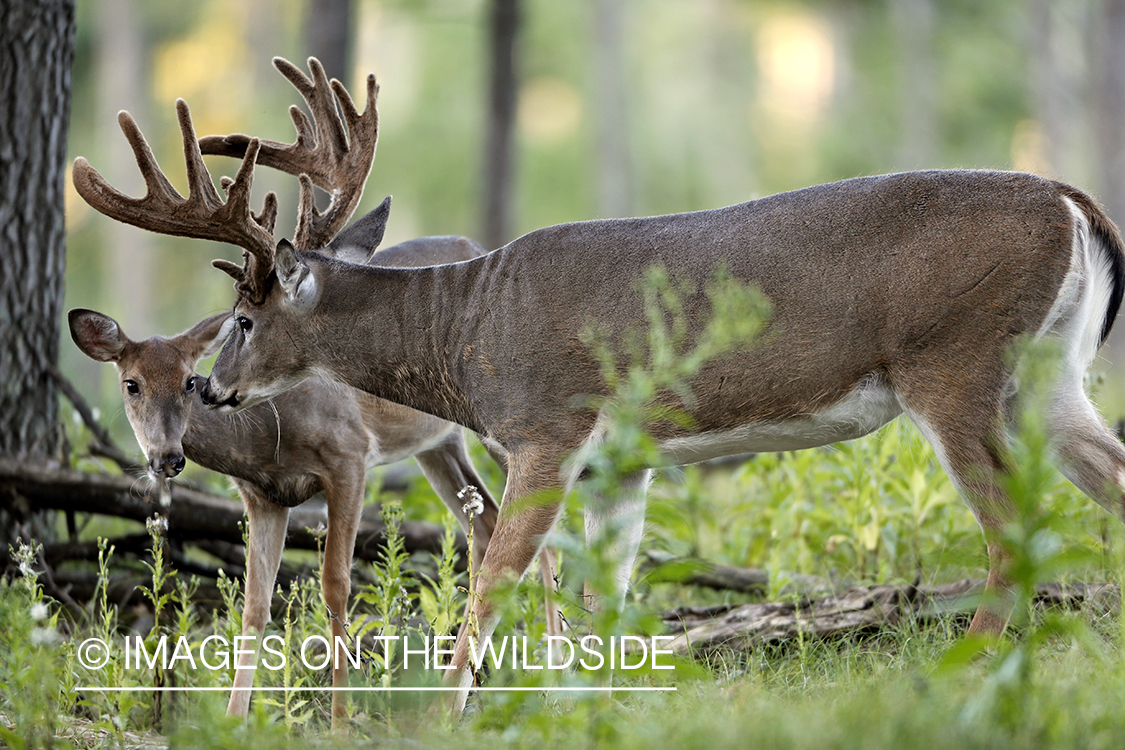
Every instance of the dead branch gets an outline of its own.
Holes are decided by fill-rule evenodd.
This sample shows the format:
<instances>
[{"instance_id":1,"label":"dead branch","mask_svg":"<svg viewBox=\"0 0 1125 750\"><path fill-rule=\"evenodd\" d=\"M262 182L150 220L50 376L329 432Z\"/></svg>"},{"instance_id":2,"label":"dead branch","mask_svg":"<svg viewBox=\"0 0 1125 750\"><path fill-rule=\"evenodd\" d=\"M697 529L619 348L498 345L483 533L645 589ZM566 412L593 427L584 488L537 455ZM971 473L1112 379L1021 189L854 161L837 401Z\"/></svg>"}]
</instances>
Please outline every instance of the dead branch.
<instances>
[{"instance_id":1,"label":"dead branch","mask_svg":"<svg viewBox=\"0 0 1125 750\"><path fill-rule=\"evenodd\" d=\"M19 513L48 509L108 515L143 522L159 509L140 496L137 480L130 477L113 476L18 462L0 457L0 507L9 507ZM169 538L185 541L207 540L243 544L241 525L245 517L241 504L232 500L172 484L171 504L166 513ZM320 529L326 525L326 516L322 507L297 506L290 513L286 547L315 550L322 544ZM406 520L400 528L408 552L440 554L444 528L437 524ZM355 553L356 558L370 561L381 559L386 529L382 522L364 518L360 526ZM458 550L463 557L467 548L463 537L458 538Z\"/></svg>"},{"instance_id":2,"label":"dead branch","mask_svg":"<svg viewBox=\"0 0 1125 750\"><path fill-rule=\"evenodd\" d=\"M907 620L929 622L943 615L959 613L972 614L984 588L984 581L963 581L957 583L937 586L889 585L856 587L820 599L790 602L758 603L698 608L680 608L662 614L669 633L677 636L669 646L674 652L705 655L721 651L745 651L798 636L823 638L848 634L870 633ZM1119 592L1113 584L1042 584L1037 589L1037 604L1074 607L1086 604L1107 609L1119 606Z\"/></svg>"}]
</instances>

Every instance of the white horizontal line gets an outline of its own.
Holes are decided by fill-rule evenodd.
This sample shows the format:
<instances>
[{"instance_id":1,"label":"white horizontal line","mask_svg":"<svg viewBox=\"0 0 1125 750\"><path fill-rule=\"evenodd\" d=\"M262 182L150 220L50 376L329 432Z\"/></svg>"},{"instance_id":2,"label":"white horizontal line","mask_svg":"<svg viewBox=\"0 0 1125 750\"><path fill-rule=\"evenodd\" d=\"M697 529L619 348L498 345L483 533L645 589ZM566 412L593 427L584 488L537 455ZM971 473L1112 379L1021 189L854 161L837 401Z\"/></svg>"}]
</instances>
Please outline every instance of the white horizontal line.
<instances>
[{"instance_id":1,"label":"white horizontal line","mask_svg":"<svg viewBox=\"0 0 1125 750\"><path fill-rule=\"evenodd\" d=\"M462 688L441 686L425 687L407 687L401 686L379 687L321 687L317 686L301 687L251 687L247 688L171 686L165 687L112 687L82 686L73 689L104 692L230 692L234 691L271 692L435 692L458 691ZM677 687L603 687L578 686L574 687L481 687L471 688L469 692L556 692L560 691L575 692L677 692Z\"/></svg>"}]
</instances>

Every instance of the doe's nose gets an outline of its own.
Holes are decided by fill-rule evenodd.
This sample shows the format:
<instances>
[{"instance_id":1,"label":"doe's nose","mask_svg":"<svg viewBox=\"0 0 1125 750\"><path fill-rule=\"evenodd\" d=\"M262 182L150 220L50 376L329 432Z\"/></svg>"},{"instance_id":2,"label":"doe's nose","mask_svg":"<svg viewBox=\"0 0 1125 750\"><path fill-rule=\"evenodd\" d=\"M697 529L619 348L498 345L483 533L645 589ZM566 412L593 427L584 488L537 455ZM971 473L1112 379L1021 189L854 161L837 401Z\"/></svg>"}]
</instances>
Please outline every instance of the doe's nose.
<instances>
[{"instance_id":1,"label":"doe's nose","mask_svg":"<svg viewBox=\"0 0 1125 750\"><path fill-rule=\"evenodd\" d=\"M168 478L173 478L179 475L184 469L186 465L186 459L184 455L180 453L169 453L159 459L152 461L154 473L163 475Z\"/></svg>"}]
</instances>

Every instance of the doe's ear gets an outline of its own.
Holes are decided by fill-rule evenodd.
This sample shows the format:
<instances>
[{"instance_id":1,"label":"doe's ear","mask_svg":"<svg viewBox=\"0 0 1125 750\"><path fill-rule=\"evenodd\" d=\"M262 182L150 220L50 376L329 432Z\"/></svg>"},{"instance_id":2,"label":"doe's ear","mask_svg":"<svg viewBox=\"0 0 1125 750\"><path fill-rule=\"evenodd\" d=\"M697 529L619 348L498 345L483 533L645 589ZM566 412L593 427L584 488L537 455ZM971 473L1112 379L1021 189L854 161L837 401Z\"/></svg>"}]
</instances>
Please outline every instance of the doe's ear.
<instances>
[{"instance_id":1,"label":"doe's ear","mask_svg":"<svg viewBox=\"0 0 1125 750\"><path fill-rule=\"evenodd\" d=\"M108 316L88 309L76 308L68 312L68 322L73 340L80 350L92 359L102 362L115 362L119 360L126 345L131 342L121 329L117 322Z\"/></svg>"},{"instance_id":2,"label":"doe's ear","mask_svg":"<svg viewBox=\"0 0 1125 750\"><path fill-rule=\"evenodd\" d=\"M182 346L198 361L217 352L233 330L234 320L233 315L229 312L225 312L210 317L198 323L190 329L176 337L176 341Z\"/></svg>"},{"instance_id":3,"label":"doe's ear","mask_svg":"<svg viewBox=\"0 0 1125 750\"><path fill-rule=\"evenodd\" d=\"M311 304L316 298L316 285L315 278L306 263L298 257L294 247L287 239L283 239L278 242L275 254L274 266L279 281L288 298L294 302L302 304Z\"/></svg>"}]
</instances>

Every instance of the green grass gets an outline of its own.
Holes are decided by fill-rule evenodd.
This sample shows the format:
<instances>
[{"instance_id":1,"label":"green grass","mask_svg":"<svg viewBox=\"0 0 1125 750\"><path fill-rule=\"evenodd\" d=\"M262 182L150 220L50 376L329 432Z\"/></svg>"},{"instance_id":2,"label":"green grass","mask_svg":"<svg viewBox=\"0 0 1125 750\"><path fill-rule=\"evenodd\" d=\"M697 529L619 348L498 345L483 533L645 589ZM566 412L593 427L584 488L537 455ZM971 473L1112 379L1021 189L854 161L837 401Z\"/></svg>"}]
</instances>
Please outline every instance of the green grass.
<instances>
[{"instance_id":1,"label":"green grass","mask_svg":"<svg viewBox=\"0 0 1125 750\"><path fill-rule=\"evenodd\" d=\"M1110 747L1125 728L1119 707L1125 692L1125 664L1119 649L1120 623L1116 616L1057 612L1044 616L972 660L963 654L962 622L904 623L874 638L786 643L676 668L673 693L592 695L530 692L481 694L479 715L454 728L438 726L424 715L424 696L356 696L351 738L369 737L430 747L527 746L528 742L554 747L818 747ZM767 566L782 584L784 570L859 582L945 581L984 575L981 534L912 427L896 423L874 437L831 449L760 457L734 470L693 467L666 474L652 489L646 544L731 564ZM75 690L82 685L152 686L154 671L125 669L119 661L97 671L80 667L74 650L86 637L120 638L115 607L95 605L84 622L58 623L59 606L43 598L33 572L0 586L0 712L13 726L4 739L12 747L46 746L59 730L83 719L119 740L157 725L151 690L115 695ZM160 725L178 747L290 746L300 742L333 747L351 742L328 736L326 693L258 694L246 724L225 718L226 693L180 693L165 702ZM1053 473L1037 506L1059 564L1055 578L1116 581L1122 549L1120 528ZM445 566L444 597L405 593L399 585L405 575L394 560L369 571L379 584L357 594L353 621L377 631L382 619L420 635L460 620L464 594L452 597L451 568ZM149 636L183 634L197 644L210 634L237 634L241 604L238 582L230 582L227 606L212 620L193 610L185 590L165 587L165 618ZM624 617L608 625L610 632L637 632L653 625L643 617L669 606L747 600L741 596L664 584L648 586L642 578L629 598ZM296 641L329 631L315 580L288 590L289 610L269 631ZM500 634L541 632L541 593L530 577L515 595ZM287 673L258 670L257 685L328 685L330 675L296 665ZM374 660L352 678L355 685L403 684L414 678ZM231 672L177 669L165 684L227 687ZM662 674L625 679L618 673L615 685L663 685ZM490 684L536 684L524 674L499 672ZM572 684L588 677L568 672L559 679ZM578 591L581 583L566 578L565 587ZM580 528L577 507L568 527Z\"/></svg>"},{"instance_id":2,"label":"green grass","mask_svg":"<svg viewBox=\"0 0 1125 750\"><path fill-rule=\"evenodd\" d=\"M126 634L104 587L78 622L66 622L38 584L32 547L13 551L25 562L17 578L0 582L0 741L11 747L127 745L156 728L178 748L352 747L358 744L443 748L775 748L1117 748L1125 734L1125 659L1120 648L1125 619L1090 606L1078 612L1038 611L1027 605L1034 583L1045 580L1119 581L1125 558L1122 527L1047 467L1044 442L1031 419L1011 451L1015 470L1006 485L1020 518L1003 532L1019 591L1013 624L1005 638L987 643L964 639L964 618L901 622L876 633L823 640L806 637L695 661L677 661L675 671L602 672L494 668L487 684L537 690L478 693L473 714L458 723L429 715L428 693L353 693L348 735L329 734L329 695L310 688L330 684L330 671L303 666L297 645L330 631L316 579L303 580L284 592L286 610L268 628L287 657L283 670L258 669L256 685L295 688L293 692L257 694L246 722L224 717L232 669L130 668L117 648L105 666L83 667L78 648L91 637L118 644ZM771 596L785 596L789 573L830 577L839 583L937 583L984 576L987 566L981 532L915 429L901 420L865 439L823 449L758 457L735 469L689 467L661 472L650 493L646 545L727 564L764 567L771 571ZM673 281L654 277L648 341L634 340L642 365L604 368L617 396L599 404L612 423L585 485L612 495L622 474L655 448L641 426L684 416L648 406L657 391L684 393L680 385L704 357L669 357L686 343ZM348 617L352 633L404 635L414 640L445 634L462 616L466 593L454 573L451 534L429 588L410 578L408 557L393 537L387 559L365 571L375 583L356 590ZM660 633L655 614L672 606L748 601L746 596L637 579L624 608L589 616L580 609L583 578L604 589L610 569L599 544L586 551L581 539L583 494L578 491L556 541L563 552L563 601L569 623L602 635ZM142 638L149 649L164 635L200 646L210 635L231 639L240 632L241 582L221 579L224 604L212 617L191 600L193 585L160 559L157 536L147 597L163 614ZM529 637L530 657L542 663L542 587L531 575L510 594L498 634ZM437 684L439 672L401 667L401 651L372 652L351 678L354 686ZM402 504L384 502L388 526L394 529L402 515L449 520L421 479ZM566 693L538 687L675 687L675 692ZM154 684L220 688L153 698ZM739 338L709 333L701 347L710 356ZM99 692L82 686L136 687L128 693ZM103 549L101 572L106 579L113 550ZM755 301L745 297L733 308L745 312ZM488 469L494 492L502 480Z\"/></svg>"}]
</instances>

